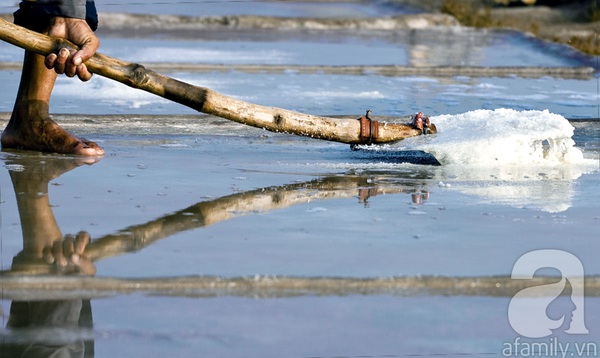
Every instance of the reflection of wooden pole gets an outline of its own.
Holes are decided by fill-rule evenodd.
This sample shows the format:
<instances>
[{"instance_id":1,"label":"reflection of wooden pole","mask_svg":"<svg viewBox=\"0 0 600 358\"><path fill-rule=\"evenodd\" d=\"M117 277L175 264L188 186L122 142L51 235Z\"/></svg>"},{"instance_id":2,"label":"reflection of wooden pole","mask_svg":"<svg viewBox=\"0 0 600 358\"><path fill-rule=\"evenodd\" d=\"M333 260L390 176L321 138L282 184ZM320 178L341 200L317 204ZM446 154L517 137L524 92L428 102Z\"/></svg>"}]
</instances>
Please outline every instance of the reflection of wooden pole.
<instances>
[{"instance_id":1,"label":"reflection of wooden pole","mask_svg":"<svg viewBox=\"0 0 600 358\"><path fill-rule=\"evenodd\" d=\"M234 194L213 200L198 203L180 211L140 225L131 226L116 233L96 239L87 246L85 253L92 261L141 250L157 241L180 232L214 224L223 221L251 213L264 212L318 200L341 198L357 197L359 201L364 201L369 197L384 193L393 193L402 192L403 188L392 188L386 189L375 187L364 177L351 177L346 176L319 179L308 182L268 188L263 188L241 193ZM0 272L0 275L7 274L15 274L36 275L49 273L53 267L45 264L24 263L20 265L13 265L12 271Z\"/></svg>"},{"instance_id":2,"label":"reflection of wooden pole","mask_svg":"<svg viewBox=\"0 0 600 358\"><path fill-rule=\"evenodd\" d=\"M505 276L454 277L448 276L406 276L381 278L331 277L285 277L259 276L230 278L209 276L127 279L93 277L61 276L18 277L0 276L0 285L5 299L21 300L64 299L86 297L90 298L132 293L143 293L151 295L161 295L195 297L238 296L255 298L260 297L321 296L367 295L376 295L380 294L409 296L422 295L511 297L524 288L555 283L561 278L551 277L538 277L531 280L518 280ZM571 281L571 285L584 285L586 297L600 297L600 276L587 276L584 281L577 279ZM542 288L535 293L541 295L555 294L547 291Z\"/></svg>"},{"instance_id":3,"label":"reflection of wooden pole","mask_svg":"<svg viewBox=\"0 0 600 358\"><path fill-rule=\"evenodd\" d=\"M144 224L129 227L116 234L103 237L93 241L87 248L86 253L91 260L96 260L142 249L159 240L180 232L214 224L223 221L251 213L264 212L288 207L317 200L341 198L358 197L360 188L368 188L368 193L371 197L386 191L384 189L374 187L363 177L333 177L311 181L306 183L292 184L279 187L263 188L227 196L217 199L198 203L175 213ZM391 193L401 191L401 189L391 188L387 192Z\"/></svg>"},{"instance_id":4,"label":"reflection of wooden pole","mask_svg":"<svg viewBox=\"0 0 600 358\"><path fill-rule=\"evenodd\" d=\"M154 72L141 65L116 59L98 53L86 63L88 69L92 72L135 88L143 90L192 108L201 112L214 115L248 125L276 132L280 132L352 144L392 142L419 135L423 132L409 125L397 123L380 123L373 121L378 128L374 130L372 126L355 119L338 119L309 115L273 107L260 106L225 96L207 88L194 86ZM28 50L44 55L57 52L61 47L76 48L73 44L63 39L53 38L31 31L0 18L0 39ZM435 126L431 126L431 131L435 133Z\"/></svg>"}]
</instances>

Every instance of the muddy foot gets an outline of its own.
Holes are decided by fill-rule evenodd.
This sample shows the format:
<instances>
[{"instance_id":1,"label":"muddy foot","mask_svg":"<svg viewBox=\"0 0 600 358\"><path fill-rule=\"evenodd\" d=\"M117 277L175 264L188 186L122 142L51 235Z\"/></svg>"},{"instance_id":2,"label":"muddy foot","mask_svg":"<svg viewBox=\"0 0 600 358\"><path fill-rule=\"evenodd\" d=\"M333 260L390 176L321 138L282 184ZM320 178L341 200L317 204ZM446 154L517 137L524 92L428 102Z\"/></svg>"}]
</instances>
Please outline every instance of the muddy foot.
<instances>
[{"instance_id":1,"label":"muddy foot","mask_svg":"<svg viewBox=\"0 0 600 358\"><path fill-rule=\"evenodd\" d=\"M90 156L100 156L104 154L104 150L94 142L78 138L67 132L51 119L48 113L48 106L45 102L39 101L30 101L25 104L17 106L13 114L9 123L1 136L0 141L3 148L15 148L47 152L52 152L64 154L72 154Z\"/></svg>"}]
</instances>

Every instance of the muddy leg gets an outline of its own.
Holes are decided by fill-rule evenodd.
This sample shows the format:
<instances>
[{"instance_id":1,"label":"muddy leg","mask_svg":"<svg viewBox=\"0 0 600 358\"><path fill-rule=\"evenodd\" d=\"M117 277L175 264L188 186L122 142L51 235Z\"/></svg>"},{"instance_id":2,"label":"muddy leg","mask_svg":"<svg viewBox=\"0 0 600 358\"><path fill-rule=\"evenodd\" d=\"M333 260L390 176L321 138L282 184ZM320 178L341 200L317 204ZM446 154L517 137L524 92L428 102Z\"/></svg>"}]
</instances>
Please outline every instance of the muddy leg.
<instances>
[{"instance_id":1,"label":"muddy leg","mask_svg":"<svg viewBox=\"0 0 600 358\"><path fill-rule=\"evenodd\" d=\"M48 152L94 156L104 155L104 150L95 143L75 137L66 131L50 118L49 111L50 96L54 87L57 75L53 70L48 70L44 64L44 57L27 51L25 55L21 80L14 109L10 120L0 139L3 148L17 148Z\"/></svg>"}]
</instances>

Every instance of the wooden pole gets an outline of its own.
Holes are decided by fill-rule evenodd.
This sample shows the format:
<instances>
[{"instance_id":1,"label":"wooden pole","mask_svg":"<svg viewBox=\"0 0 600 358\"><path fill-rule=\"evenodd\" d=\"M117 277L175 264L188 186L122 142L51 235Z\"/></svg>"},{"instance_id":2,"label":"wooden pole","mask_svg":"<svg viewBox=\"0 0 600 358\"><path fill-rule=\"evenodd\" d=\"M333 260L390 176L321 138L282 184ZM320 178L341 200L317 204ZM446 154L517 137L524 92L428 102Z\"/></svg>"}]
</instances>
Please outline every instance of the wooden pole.
<instances>
[{"instance_id":1,"label":"wooden pole","mask_svg":"<svg viewBox=\"0 0 600 358\"><path fill-rule=\"evenodd\" d=\"M399 123L380 123L376 121L345 118L332 118L305 114L274 107L269 107L253 104L226 96L207 88L194 86L147 69L142 65L125 61L97 53L85 64L91 72L114 80L134 88L143 90L184 105L204 113L210 114L244 124L268 130L351 144L395 142L409 137L421 135L422 131L409 124ZM64 39L50 37L0 19L0 39L22 48L43 55L57 52L63 47L77 49L75 45ZM433 124L430 129L434 134L437 130Z\"/></svg>"}]
</instances>

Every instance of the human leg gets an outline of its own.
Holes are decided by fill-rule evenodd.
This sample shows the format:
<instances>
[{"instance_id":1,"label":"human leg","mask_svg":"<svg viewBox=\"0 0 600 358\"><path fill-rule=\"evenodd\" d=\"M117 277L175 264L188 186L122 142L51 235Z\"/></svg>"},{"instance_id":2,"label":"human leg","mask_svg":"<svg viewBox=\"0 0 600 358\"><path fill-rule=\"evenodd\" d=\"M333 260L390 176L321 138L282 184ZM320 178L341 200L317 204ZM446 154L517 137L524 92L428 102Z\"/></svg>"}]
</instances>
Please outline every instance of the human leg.
<instances>
[{"instance_id":1,"label":"human leg","mask_svg":"<svg viewBox=\"0 0 600 358\"><path fill-rule=\"evenodd\" d=\"M21 80L15 104L11 118L0 139L3 148L18 148L41 151L92 156L104 155L104 150L95 143L77 138L66 131L50 118L49 111L50 98L57 76L55 71L47 69L44 63L45 57L26 51L24 59Z\"/></svg>"},{"instance_id":2,"label":"human leg","mask_svg":"<svg viewBox=\"0 0 600 358\"><path fill-rule=\"evenodd\" d=\"M65 38L80 46L80 50L72 53L65 49L45 57L26 51L24 57L22 74L13 113L7 126L0 137L0 142L3 148L18 148L41 151L92 156L104 155L104 150L95 143L75 137L66 131L50 118L49 112L50 98L58 73L72 77L76 75L84 82L92 77L83 63L93 55L99 46L99 41L93 32L97 25L97 13L93 1L87 0L85 18L72 18L68 5L64 8L57 2L38 3L34 1L23 1L15 15L15 23L39 32Z\"/></svg>"}]
</instances>

